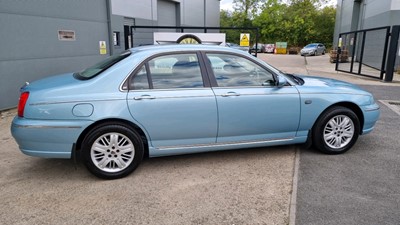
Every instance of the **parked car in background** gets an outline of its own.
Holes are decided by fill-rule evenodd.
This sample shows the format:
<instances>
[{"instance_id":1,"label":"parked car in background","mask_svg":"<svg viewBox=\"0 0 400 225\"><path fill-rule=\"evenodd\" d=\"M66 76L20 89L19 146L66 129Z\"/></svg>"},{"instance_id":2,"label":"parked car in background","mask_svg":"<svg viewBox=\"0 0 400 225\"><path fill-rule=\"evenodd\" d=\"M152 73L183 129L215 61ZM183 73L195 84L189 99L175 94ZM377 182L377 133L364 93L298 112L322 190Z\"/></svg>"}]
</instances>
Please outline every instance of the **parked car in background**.
<instances>
[{"instance_id":1,"label":"parked car in background","mask_svg":"<svg viewBox=\"0 0 400 225\"><path fill-rule=\"evenodd\" d=\"M249 53L249 47L244 46L240 46L240 45L234 43L226 42L226 46L232 48L244 51Z\"/></svg>"},{"instance_id":2,"label":"parked car in background","mask_svg":"<svg viewBox=\"0 0 400 225\"><path fill-rule=\"evenodd\" d=\"M354 145L359 135L371 132L380 114L379 106L370 93L352 84L332 79L288 74L278 70L261 60L237 49L207 45L153 45L133 48L108 58L82 71L54 76L28 83L22 87L18 108L18 114L12 122L11 131L22 152L28 155L47 158L74 158L79 155L90 172L101 178L112 179L123 177L133 172L145 156L154 157L212 151L304 143L311 144L324 153L331 154L344 153Z\"/></svg>"},{"instance_id":3,"label":"parked car in background","mask_svg":"<svg viewBox=\"0 0 400 225\"><path fill-rule=\"evenodd\" d=\"M251 52L256 52L257 50L257 53L265 53L266 49L264 44L260 43L256 44L258 45L254 44L253 47L252 45Z\"/></svg>"},{"instance_id":4,"label":"parked car in background","mask_svg":"<svg viewBox=\"0 0 400 225\"><path fill-rule=\"evenodd\" d=\"M313 56L320 55L324 55L326 51L326 49L324 45L320 43L313 43L305 46L300 52L301 56L310 55L315 55Z\"/></svg>"},{"instance_id":5,"label":"parked car in background","mask_svg":"<svg viewBox=\"0 0 400 225\"><path fill-rule=\"evenodd\" d=\"M273 44L265 44L265 52L268 53L274 53L275 49L275 45Z\"/></svg>"}]
</instances>

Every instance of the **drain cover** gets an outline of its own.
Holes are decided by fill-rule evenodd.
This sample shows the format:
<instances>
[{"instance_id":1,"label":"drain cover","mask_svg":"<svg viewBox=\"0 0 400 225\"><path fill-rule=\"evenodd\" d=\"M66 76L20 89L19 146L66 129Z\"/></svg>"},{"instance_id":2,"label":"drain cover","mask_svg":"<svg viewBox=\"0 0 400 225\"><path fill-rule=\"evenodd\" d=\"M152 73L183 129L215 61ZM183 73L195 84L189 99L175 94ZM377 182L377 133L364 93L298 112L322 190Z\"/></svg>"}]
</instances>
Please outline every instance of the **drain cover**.
<instances>
[{"instance_id":1,"label":"drain cover","mask_svg":"<svg viewBox=\"0 0 400 225\"><path fill-rule=\"evenodd\" d=\"M384 100L380 100L380 102L387 106L389 108L393 111L399 115L400 115L400 101Z\"/></svg>"},{"instance_id":2,"label":"drain cover","mask_svg":"<svg viewBox=\"0 0 400 225\"><path fill-rule=\"evenodd\" d=\"M400 106L400 102L396 102L390 101L388 103L391 105Z\"/></svg>"}]
</instances>

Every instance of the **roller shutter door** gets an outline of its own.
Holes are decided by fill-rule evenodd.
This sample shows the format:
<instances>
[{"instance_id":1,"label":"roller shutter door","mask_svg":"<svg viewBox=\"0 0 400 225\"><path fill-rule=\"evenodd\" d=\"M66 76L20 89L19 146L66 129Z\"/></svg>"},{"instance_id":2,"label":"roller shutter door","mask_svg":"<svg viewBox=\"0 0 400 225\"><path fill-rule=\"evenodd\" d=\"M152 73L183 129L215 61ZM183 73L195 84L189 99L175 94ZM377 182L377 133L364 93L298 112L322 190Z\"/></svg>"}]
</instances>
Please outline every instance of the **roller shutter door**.
<instances>
[{"instance_id":1,"label":"roller shutter door","mask_svg":"<svg viewBox=\"0 0 400 225\"><path fill-rule=\"evenodd\" d=\"M158 25L161 26L177 26L177 4L174 2L162 0L158 0L157 9L157 15Z\"/></svg>"}]
</instances>

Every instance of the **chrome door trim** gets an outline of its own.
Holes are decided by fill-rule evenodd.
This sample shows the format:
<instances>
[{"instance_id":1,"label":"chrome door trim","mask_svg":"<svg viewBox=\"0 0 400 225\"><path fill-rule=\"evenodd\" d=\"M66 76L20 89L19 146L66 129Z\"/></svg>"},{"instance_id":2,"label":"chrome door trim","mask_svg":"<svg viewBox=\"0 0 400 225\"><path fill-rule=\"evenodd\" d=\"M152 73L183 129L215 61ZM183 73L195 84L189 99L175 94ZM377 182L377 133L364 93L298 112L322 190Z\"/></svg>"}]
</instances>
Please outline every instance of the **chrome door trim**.
<instances>
[{"instance_id":1,"label":"chrome door trim","mask_svg":"<svg viewBox=\"0 0 400 225\"><path fill-rule=\"evenodd\" d=\"M201 148L214 147L223 147L227 146L244 145L248 145L259 144L270 143L295 140L294 139L294 137L287 137L289 138L278 139L274 139L254 140L250 141L234 142L228 142L211 144L204 144L188 145L170 146L155 148L158 150L170 150L189 149Z\"/></svg>"},{"instance_id":2,"label":"chrome door trim","mask_svg":"<svg viewBox=\"0 0 400 225\"><path fill-rule=\"evenodd\" d=\"M83 127L81 126L54 126L38 125L21 125L13 123L12 126L19 128L36 129L80 129Z\"/></svg>"}]
</instances>

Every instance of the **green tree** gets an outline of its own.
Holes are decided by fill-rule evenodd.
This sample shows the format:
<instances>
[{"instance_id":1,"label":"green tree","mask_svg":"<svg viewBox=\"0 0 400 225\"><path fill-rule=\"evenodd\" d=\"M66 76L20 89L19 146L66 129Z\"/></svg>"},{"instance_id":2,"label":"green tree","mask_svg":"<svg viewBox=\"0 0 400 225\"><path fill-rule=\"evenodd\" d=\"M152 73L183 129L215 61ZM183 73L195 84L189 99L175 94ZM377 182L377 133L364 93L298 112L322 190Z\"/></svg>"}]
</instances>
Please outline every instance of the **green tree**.
<instances>
[{"instance_id":1,"label":"green tree","mask_svg":"<svg viewBox=\"0 0 400 225\"><path fill-rule=\"evenodd\" d=\"M332 43L335 24L336 10L337 9L331 6L329 7L325 7L321 10L319 11L315 21L316 37L329 48L332 47Z\"/></svg>"},{"instance_id":2,"label":"green tree","mask_svg":"<svg viewBox=\"0 0 400 225\"><path fill-rule=\"evenodd\" d=\"M221 26L228 27L258 27L260 31L260 35L259 42L272 43L279 41L287 41L289 46L303 46L312 42L320 42L329 47L331 45L334 28L336 10L333 6L328 7L324 7L329 0L234 0L234 12L221 11ZM231 35L236 41L241 31L227 31L227 40L232 41ZM253 32L251 35L253 42L255 35Z\"/></svg>"},{"instance_id":3,"label":"green tree","mask_svg":"<svg viewBox=\"0 0 400 225\"><path fill-rule=\"evenodd\" d=\"M285 13L287 9L287 5L282 3L278 0L267 0L261 8L261 13L254 18L253 22L253 26L260 28L260 42L270 43L274 43L283 40L286 36L286 32L284 28Z\"/></svg>"},{"instance_id":4,"label":"green tree","mask_svg":"<svg viewBox=\"0 0 400 225\"><path fill-rule=\"evenodd\" d=\"M285 28L287 32L286 38L291 45L298 46L303 46L310 42L314 42L316 35L315 24L315 20L317 13L317 8L316 3L319 1L313 0L292 0L291 4L287 9L285 16Z\"/></svg>"},{"instance_id":5,"label":"green tree","mask_svg":"<svg viewBox=\"0 0 400 225\"><path fill-rule=\"evenodd\" d=\"M234 23L238 27L252 27L253 29L253 20L257 14L259 10L259 7L267 0L233 0L234 11L232 15ZM254 30L242 30L241 32L251 33L250 34L250 41L254 43L255 41L256 34Z\"/></svg>"},{"instance_id":6,"label":"green tree","mask_svg":"<svg viewBox=\"0 0 400 225\"><path fill-rule=\"evenodd\" d=\"M231 28L238 27L240 27L235 24L235 21L237 21L237 19L235 19L231 12L225 10L221 10L220 15L220 26L223 27L227 27ZM240 31L238 30L234 30L229 29L225 30L221 30L222 33L223 31L226 35L226 42L230 42L239 44L240 35Z\"/></svg>"}]
</instances>

